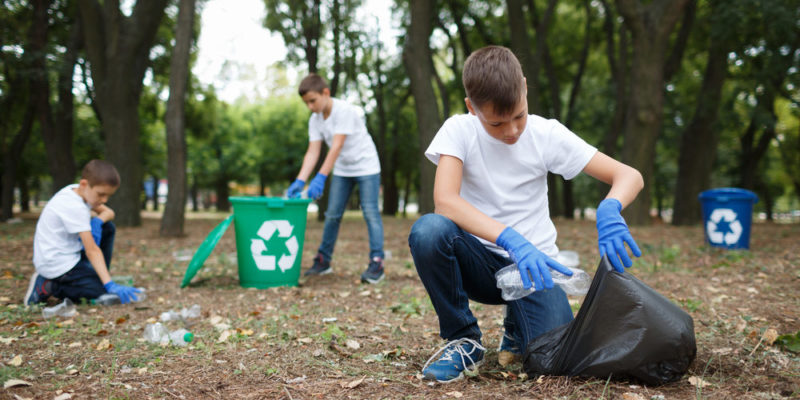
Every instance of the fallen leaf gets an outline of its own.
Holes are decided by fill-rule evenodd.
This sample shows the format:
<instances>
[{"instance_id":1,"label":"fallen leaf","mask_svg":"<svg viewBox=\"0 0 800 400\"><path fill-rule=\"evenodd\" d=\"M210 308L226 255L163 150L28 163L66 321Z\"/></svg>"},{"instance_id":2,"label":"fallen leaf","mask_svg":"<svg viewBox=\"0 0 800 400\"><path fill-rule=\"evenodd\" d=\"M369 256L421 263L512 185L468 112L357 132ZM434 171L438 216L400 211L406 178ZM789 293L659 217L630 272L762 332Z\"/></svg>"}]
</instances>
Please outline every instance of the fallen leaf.
<instances>
[{"instance_id":1,"label":"fallen leaf","mask_svg":"<svg viewBox=\"0 0 800 400\"><path fill-rule=\"evenodd\" d=\"M68 345L68 347L72 348L77 347L79 347L83 344L80 342L73 342Z\"/></svg>"},{"instance_id":2,"label":"fallen leaf","mask_svg":"<svg viewBox=\"0 0 800 400\"><path fill-rule=\"evenodd\" d=\"M0 296L0 302L9 302L10 300L10 298L6 296Z\"/></svg>"},{"instance_id":3,"label":"fallen leaf","mask_svg":"<svg viewBox=\"0 0 800 400\"><path fill-rule=\"evenodd\" d=\"M14 338L10 338L0 337L0 342L7 345L11 344L11 343L17 339Z\"/></svg>"},{"instance_id":4,"label":"fallen leaf","mask_svg":"<svg viewBox=\"0 0 800 400\"><path fill-rule=\"evenodd\" d=\"M79 372L78 371L77 369L71 369L66 372L68 376L69 375L75 375Z\"/></svg>"},{"instance_id":5,"label":"fallen leaf","mask_svg":"<svg viewBox=\"0 0 800 400\"><path fill-rule=\"evenodd\" d=\"M359 342L355 340L351 339L350 339L346 341L346 346L351 349L356 350L358 350L361 346Z\"/></svg>"},{"instance_id":6,"label":"fallen leaf","mask_svg":"<svg viewBox=\"0 0 800 400\"><path fill-rule=\"evenodd\" d=\"M624 400L645 400L645 398L641 395L636 393L626 392L627 393L623 393L622 398Z\"/></svg>"},{"instance_id":7,"label":"fallen leaf","mask_svg":"<svg viewBox=\"0 0 800 400\"><path fill-rule=\"evenodd\" d=\"M747 325L747 321L743 319L740 317L737 322L736 324L736 328L735 329L737 333L739 333L743 332Z\"/></svg>"},{"instance_id":8,"label":"fallen leaf","mask_svg":"<svg viewBox=\"0 0 800 400\"><path fill-rule=\"evenodd\" d=\"M734 350L731 348L727 347L725 348L721 348L712 350L712 353L720 355L725 355L729 354Z\"/></svg>"},{"instance_id":9,"label":"fallen leaf","mask_svg":"<svg viewBox=\"0 0 800 400\"><path fill-rule=\"evenodd\" d=\"M217 341L217 343L222 343L226 341L230 337L231 333L231 331L230 330L227 330L223 331Z\"/></svg>"},{"instance_id":10,"label":"fallen leaf","mask_svg":"<svg viewBox=\"0 0 800 400\"><path fill-rule=\"evenodd\" d=\"M99 351L111 349L112 347L108 339L104 339L97 345L96 349Z\"/></svg>"},{"instance_id":11,"label":"fallen leaf","mask_svg":"<svg viewBox=\"0 0 800 400\"><path fill-rule=\"evenodd\" d=\"M4 389L7 389L12 387L21 386L32 386L32 384L26 381L21 380L17 379L10 379L4 383Z\"/></svg>"},{"instance_id":12,"label":"fallen leaf","mask_svg":"<svg viewBox=\"0 0 800 400\"><path fill-rule=\"evenodd\" d=\"M711 384L698 377L694 376L690 376L688 380L690 384L696 387L702 388L703 387L710 386Z\"/></svg>"},{"instance_id":13,"label":"fallen leaf","mask_svg":"<svg viewBox=\"0 0 800 400\"><path fill-rule=\"evenodd\" d=\"M120 317L114 322L118 325L125 323L128 320L124 317Z\"/></svg>"},{"instance_id":14,"label":"fallen leaf","mask_svg":"<svg viewBox=\"0 0 800 400\"><path fill-rule=\"evenodd\" d=\"M22 363L22 359L20 355L16 355L8 364L12 366L16 366L17 367L21 365Z\"/></svg>"},{"instance_id":15,"label":"fallen leaf","mask_svg":"<svg viewBox=\"0 0 800 400\"><path fill-rule=\"evenodd\" d=\"M250 336L254 334L254 331L251 329L243 329L237 328L237 332L242 335L245 336Z\"/></svg>"},{"instance_id":16,"label":"fallen leaf","mask_svg":"<svg viewBox=\"0 0 800 400\"><path fill-rule=\"evenodd\" d=\"M108 335L108 331L103 329L96 332L95 336L106 336Z\"/></svg>"},{"instance_id":17,"label":"fallen leaf","mask_svg":"<svg viewBox=\"0 0 800 400\"><path fill-rule=\"evenodd\" d=\"M505 367L511 364L516 361L517 357L518 356L513 353L508 351L502 351L498 353L498 363L503 367Z\"/></svg>"},{"instance_id":18,"label":"fallen leaf","mask_svg":"<svg viewBox=\"0 0 800 400\"><path fill-rule=\"evenodd\" d=\"M72 397L72 395L68 393L63 393L60 395L55 397L53 400L64 400L71 399Z\"/></svg>"},{"instance_id":19,"label":"fallen leaf","mask_svg":"<svg viewBox=\"0 0 800 400\"><path fill-rule=\"evenodd\" d=\"M772 345L778 337L778 332L774 329L771 328L766 330L763 334L761 339L763 340L766 345Z\"/></svg>"},{"instance_id":20,"label":"fallen leaf","mask_svg":"<svg viewBox=\"0 0 800 400\"><path fill-rule=\"evenodd\" d=\"M313 339L312 339L308 337L303 337L305 338L300 338L296 339L299 343L308 344L313 342Z\"/></svg>"},{"instance_id":21,"label":"fallen leaf","mask_svg":"<svg viewBox=\"0 0 800 400\"><path fill-rule=\"evenodd\" d=\"M463 397L463 393L457 391L454 391L445 393L447 396L450 396L454 398L459 398Z\"/></svg>"},{"instance_id":22,"label":"fallen leaf","mask_svg":"<svg viewBox=\"0 0 800 400\"><path fill-rule=\"evenodd\" d=\"M360 378L352 381L345 384L344 383L340 386L343 388L353 389L360 385L364 380L367 376L365 375Z\"/></svg>"}]
</instances>

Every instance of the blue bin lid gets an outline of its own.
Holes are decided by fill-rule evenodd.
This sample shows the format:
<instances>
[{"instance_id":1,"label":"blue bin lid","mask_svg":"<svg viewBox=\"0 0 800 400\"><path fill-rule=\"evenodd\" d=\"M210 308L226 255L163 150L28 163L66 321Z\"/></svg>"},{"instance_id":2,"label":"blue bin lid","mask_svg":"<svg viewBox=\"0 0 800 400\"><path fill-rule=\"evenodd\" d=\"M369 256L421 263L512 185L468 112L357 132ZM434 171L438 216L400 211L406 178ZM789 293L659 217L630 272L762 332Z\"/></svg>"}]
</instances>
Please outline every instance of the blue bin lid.
<instances>
[{"instance_id":1,"label":"blue bin lid","mask_svg":"<svg viewBox=\"0 0 800 400\"><path fill-rule=\"evenodd\" d=\"M727 187L725 188L720 188L710 189L702 192L697 196L701 200L713 200L723 202L734 200L758 202L758 197L754 192L744 189Z\"/></svg>"}]
</instances>

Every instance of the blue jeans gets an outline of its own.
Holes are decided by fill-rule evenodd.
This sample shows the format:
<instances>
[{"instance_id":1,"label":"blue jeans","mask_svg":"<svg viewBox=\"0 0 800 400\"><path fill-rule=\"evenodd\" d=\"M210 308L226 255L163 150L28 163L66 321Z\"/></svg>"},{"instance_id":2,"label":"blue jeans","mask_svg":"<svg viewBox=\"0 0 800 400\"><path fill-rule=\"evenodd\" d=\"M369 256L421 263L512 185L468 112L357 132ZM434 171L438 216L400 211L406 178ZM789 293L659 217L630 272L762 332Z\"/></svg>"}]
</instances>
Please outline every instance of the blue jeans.
<instances>
[{"instance_id":1,"label":"blue jeans","mask_svg":"<svg viewBox=\"0 0 800 400\"><path fill-rule=\"evenodd\" d=\"M88 299L94 299L106 293L106 291L99 277L86 256L85 251L81 250L81 258L73 268L64 274L51 280L54 284L53 291L53 296L61 299L68 298L75 302L79 302L81 298ZM115 225L110 221L103 224L102 229L102 238L99 246L103 254L107 267L110 273L110 266L113 250L115 235Z\"/></svg>"},{"instance_id":2,"label":"blue jeans","mask_svg":"<svg viewBox=\"0 0 800 400\"><path fill-rule=\"evenodd\" d=\"M339 230L342 217L348 200L356 182L359 188L361 209L368 228L370 253L369 258L384 257L383 244L384 240L382 220L378 206L378 201L380 186L380 174L363 176L347 177L332 175L329 191L328 205L325 218L322 241L318 251L326 261L330 261L332 257Z\"/></svg>"},{"instance_id":3,"label":"blue jeans","mask_svg":"<svg viewBox=\"0 0 800 400\"><path fill-rule=\"evenodd\" d=\"M409 237L410 250L418 273L439 318L440 336L447 341L462 338L480 339L481 333L476 320L469 308L469 299L486 304L505 304L509 307L504 325L508 329L515 329L509 334L521 341L523 352L528 342L540 335L571 321L573 316L566 294L557 286L549 290L535 292L521 299L510 301L503 300L494 275L500 269L512 263L510 259L487 249L478 239L463 230L446 217L436 214L426 214L413 224Z\"/></svg>"}]
</instances>

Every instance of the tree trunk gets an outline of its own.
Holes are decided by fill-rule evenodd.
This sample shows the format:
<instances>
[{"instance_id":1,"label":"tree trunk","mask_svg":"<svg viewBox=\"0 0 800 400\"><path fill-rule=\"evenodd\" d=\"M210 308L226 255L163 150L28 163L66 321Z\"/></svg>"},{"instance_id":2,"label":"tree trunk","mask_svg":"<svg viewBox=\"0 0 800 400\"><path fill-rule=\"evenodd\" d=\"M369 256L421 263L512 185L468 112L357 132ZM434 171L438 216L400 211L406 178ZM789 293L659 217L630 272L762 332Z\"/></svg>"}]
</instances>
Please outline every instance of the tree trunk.
<instances>
[{"instance_id":1,"label":"tree trunk","mask_svg":"<svg viewBox=\"0 0 800 400\"><path fill-rule=\"evenodd\" d=\"M527 81L528 90L527 97L529 113L541 115L541 106L539 102L539 92L540 92L538 75L540 59L532 54L531 49L531 45L528 34L528 27L525 20L525 15L523 8L522 0L506 0L508 19L511 35L511 49L520 61Z\"/></svg>"},{"instance_id":2,"label":"tree trunk","mask_svg":"<svg viewBox=\"0 0 800 400\"><path fill-rule=\"evenodd\" d=\"M30 104L23 119L22 125L14 137L11 144L7 150L7 154L3 157L2 164L2 172L0 193L3 197L0 200L1 207L0 212L0 221L5 221L13 217L14 192L18 165L19 166L23 150L29 138L34 119L33 104Z\"/></svg>"},{"instance_id":3,"label":"tree trunk","mask_svg":"<svg viewBox=\"0 0 800 400\"><path fill-rule=\"evenodd\" d=\"M432 28L435 7L435 3L425 0L410 0L410 7L411 21L408 29L406 41L403 51L403 62L409 75L412 93L415 100L420 150L422 152L427 148L440 126L439 109L432 83L433 75L429 40ZM425 156L420 155L420 187L418 195L419 210L421 214L434 212L433 190L435 167Z\"/></svg>"},{"instance_id":4,"label":"tree trunk","mask_svg":"<svg viewBox=\"0 0 800 400\"><path fill-rule=\"evenodd\" d=\"M83 42L79 19L75 19L71 29L63 58L58 69L58 86L57 91L58 101L53 109L49 104L49 85L45 79L42 90L47 92L47 104L42 103L40 111L40 127L47 157L48 166L53 182L54 189L63 187L74 182L77 175L77 167L75 163L72 147L74 127L74 96L73 91L74 67L77 62L78 54L83 46Z\"/></svg>"},{"instance_id":5,"label":"tree trunk","mask_svg":"<svg viewBox=\"0 0 800 400\"><path fill-rule=\"evenodd\" d=\"M722 87L726 77L728 48L712 36L707 63L701 88L697 96L697 102L693 118L682 134L679 154L678 175L676 183L672 224L677 226L697 224L702 220L701 208L698 196L701 191L709 188L714 161L716 156L719 133L716 126L722 95Z\"/></svg>"},{"instance_id":6,"label":"tree trunk","mask_svg":"<svg viewBox=\"0 0 800 400\"><path fill-rule=\"evenodd\" d=\"M193 32L196 0L180 0L176 33L176 40L170 67L170 87L165 118L167 134L167 171L168 189L167 200L161 222L160 231L161 236L170 237L179 237L184 235L184 226L186 202L187 176L186 172L187 156L187 148L185 134L185 104L187 88L189 81L189 61L193 39ZM155 203L158 204L158 191L155 190Z\"/></svg>"},{"instance_id":7,"label":"tree trunk","mask_svg":"<svg viewBox=\"0 0 800 400\"><path fill-rule=\"evenodd\" d=\"M96 0L79 0L78 4L83 24L84 38L96 95L97 104L106 136L105 145L107 159L117 167L121 177L121 186L108 203L116 212L115 222L120 226L137 226L141 224L139 205L142 187L142 162L140 144L140 126L138 107L145 72L150 62L149 53L164 13L167 0L137 1L130 16L126 18L119 8L119 1L105 1L102 5Z\"/></svg>"},{"instance_id":8,"label":"tree trunk","mask_svg":"<svg viewBox=\"0 0 800 400\"><path fill-rule=\"evenodd\" d=\"M630 100L624 130L623 162L639 170L644 178L645 187L636 199L625 211L627 222L632 225L646 225L651 223L649 212L651 205L651 186L654 174L655 146L661 131L663 110L664 70L670 36L688 0L654 0L645 5L636 0L616 0L617 6L628 28L632 32L633 42Z\"/></svg>"}]
</instances>

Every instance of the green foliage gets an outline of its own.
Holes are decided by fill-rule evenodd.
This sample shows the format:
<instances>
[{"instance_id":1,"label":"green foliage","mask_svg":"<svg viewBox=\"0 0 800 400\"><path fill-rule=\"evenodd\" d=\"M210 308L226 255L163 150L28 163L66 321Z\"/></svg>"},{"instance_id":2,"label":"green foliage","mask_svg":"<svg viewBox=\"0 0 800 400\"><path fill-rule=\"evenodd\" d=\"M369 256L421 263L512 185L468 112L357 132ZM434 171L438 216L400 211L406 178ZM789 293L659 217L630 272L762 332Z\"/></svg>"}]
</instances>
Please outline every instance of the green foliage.
<instances>
[{"instance_id":1,"label":"green foliage","mask_svg":"<svg viewBox=\"0 0 800 400\"><path fill-rule=\"evenodd\" d=\"M800 353L800 330L796 334L787 334L781 335L776 339L775 343L785 350L794 353Z\"/></svg>"}]
</instances>

